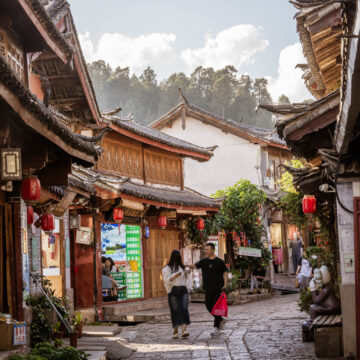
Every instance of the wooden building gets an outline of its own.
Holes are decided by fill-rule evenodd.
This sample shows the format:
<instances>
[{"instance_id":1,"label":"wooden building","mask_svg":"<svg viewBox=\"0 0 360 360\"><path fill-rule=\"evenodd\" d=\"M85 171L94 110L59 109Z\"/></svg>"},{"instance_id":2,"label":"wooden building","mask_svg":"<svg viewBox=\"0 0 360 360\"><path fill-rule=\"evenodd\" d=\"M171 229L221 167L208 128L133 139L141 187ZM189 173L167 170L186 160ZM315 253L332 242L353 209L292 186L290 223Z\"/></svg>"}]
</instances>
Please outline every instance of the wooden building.
<instances>
[{"instance_id":1,"label":"wooden building","mask_svg":"<svg viewBox=\"0 0 360 360\"><path fill-rule=\"evenodd\" d=\"M50 53L65 65L69 63L72 52L71 48L49 18L38 0L1 1L0 8L1 15L0 26L0 109L1 113L0 130L2 156L1 165L0 216L0 312L10 313L14 318L20 320L24 320L24 298L30 291L30 271L41 272L39 268L35 269L41 262L41 247L36 246L37 252L32 248L32 227L29 222L28 210L21 198L20 185L23 178L30 176L37 176L41 183L40 199L34 204L35 213L39 214L56 209L61 198L54 191L53 186L62 187L67 194L68 176L74 163L86 167L93 166L101 152L93 143L80 138L63 123L50 107L37 96L35 88L31 86L32 62L35 56L43 51Z\"/></svg>"},{"instance_id":2,"label":"wooden building","mask_svg":"<svg viewBox=\"0 0 360 360\"><path fill-rule=\"evenodd\" d=\"M317 99L314 103L266 107L278 117L277 129L280 137L284 138L292 152L307 159L308 165L301 169L289 169L294 174L294 182L304 194L314 194L320 202L327 204L336 227L337 240L334 253L341 278L340 291L342 315L344 356L358 358L360 353L360 262L358 221L360 188L359 173L359 146L360 142L359 131L359 88L358 83L360 22L359 1L340 2L324 0L317 1L295 0L294 4L299 11L296 16L299 35L308 64L300 66L305 70L304 77L309 89Z\"/></svg>"},{"instance_id":3,"label":"wooden building","mask_svg":"<svg viewBox=\"0 0 360 360\"><path fill-rule=\"evenodd\" d=\"M92 214L81 206L75 207L73 213L81 214L81 225L95 231L93 247L77 243L74 238L74 259L75 304L78 309L92 309L104 306L104 320L120 320L122 315L133 309L143 309L163 306L167 298L161 275L161 271L173 249L181 249L184 245L186 230L186 220L191 216L207 216L216 212L220 207L220 203L184 187L183 162L185 157L190 157L199 161L207 161L212 155L212 149L202 148L167 135L129 119L124 120L110 115L102 117L102 125L98 135L99 144L105 151L94 169L87 169L81 166L74 167L72 175L76 180L90 184L96 190L96 213ZM118 301L113 303L104 302L102 293L101 256L112 257L115 262L116 270L113 275L115 279L126 283L128 289L118 295ZM124 216L120 226L114 217L114 209L121 207ZM166 217L165 225L160 226L158 222L160 216ZM96 266L94 267L93 249L96 249ZM133 275L137 280L137 286L132 285ZM127 234L132 231L136 233L135 238ZM113 231L118 233L111 238ZM95 275L96 283L92 282Z\"/></svg>"}]
</instances>

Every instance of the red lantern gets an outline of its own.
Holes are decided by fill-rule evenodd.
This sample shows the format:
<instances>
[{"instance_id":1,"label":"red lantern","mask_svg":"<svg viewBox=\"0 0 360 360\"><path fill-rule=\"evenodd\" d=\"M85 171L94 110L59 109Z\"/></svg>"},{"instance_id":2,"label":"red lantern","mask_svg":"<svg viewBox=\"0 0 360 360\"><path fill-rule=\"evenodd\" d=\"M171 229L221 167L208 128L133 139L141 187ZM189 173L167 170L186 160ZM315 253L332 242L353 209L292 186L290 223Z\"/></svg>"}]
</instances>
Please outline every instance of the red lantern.
<instances>
[{"instance_id":1,"label":"red lantern","mask_svg":"<svg viewBox=\"0 0 360 360\"><path fill-rule=\"evenodd\" d=\"M122 208L115 207L114 209L113 207L113 217L114 221L119 222L123 221L124 213Z\"/></svg>"},{"instance_id":2,"label":"red lantern","mask_svg":"<svg viewBox=\"0 0 360 360\"><path fill-rule=\"evenodd\" d=\"M27 225L31 225L33 222L34 218L34 214L33 207L29 206L27 206Z\"/></svg>"},{"instance_id":3,"label":"red lantern","mask_svg":"<svg viewBox=\"0 0 360 360\"><path fill-rule=\"evenodd\" d=\"M41 227L44 232L52 232L55 228L55 219L53 214L44 214L41 218Z\"/></svg>"},{"instance_id":4,"label":"red lantern","mask_svg":"<svg viewBox=\"0 0 360 360\"><path fill-rule=\"evenodd\" d=\"M200 231L202 231L203 230L205 226L204 221L202 218L199 218L196 223L196 228Z\"/></svg>"},{"instance_id":5,"label":"red lantern","mask_svg":"<svg viewBox=\"0 0 360 360\"><path fill-rule=\"evenodd\" d=\"M166 216L162 215L158 217L158 225L161 229L165 229L167 225L167 221Z\"/></svg>"},{"instance_id":6,"label":"red lantern","mask_svg":"<svg viewBox=\"0 0 360 360\"><path fill-rule=\"evenodd\" d=\"M41 186L39 179L35 176L31 176L22 180L21 187L21 196L23 200L24 200L26 204L33 204L39 201L40 198Z\"/></svg>"},{"instance_id":7,"label":"red lantern","mask_svg":"<svg viewBox=\"0 0 360 360\"><path fill-rule=\"evenodd\" d=\"M312 214L316 212L316 198L312 196L304 196L302 203L303 208L303 212L306 214Z\"/></svg>"}]
</instances>

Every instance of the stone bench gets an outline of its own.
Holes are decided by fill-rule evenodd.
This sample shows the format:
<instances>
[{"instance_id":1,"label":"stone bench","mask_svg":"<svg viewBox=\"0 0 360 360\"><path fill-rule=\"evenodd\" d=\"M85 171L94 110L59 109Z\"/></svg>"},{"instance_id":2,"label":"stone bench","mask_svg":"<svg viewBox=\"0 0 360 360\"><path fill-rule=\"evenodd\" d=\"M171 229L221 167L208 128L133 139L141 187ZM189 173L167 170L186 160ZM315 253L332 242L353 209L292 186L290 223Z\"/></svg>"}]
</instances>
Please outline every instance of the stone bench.
<instances>
[{"instance_id":1,"label":"stone bench","mask_svg":"<svg viewBox=\"0 0 360 360\"><path fill-rule=\"evenodd\" d=\"M341 357L343 353L342 326L342 320L341 315L324 315L316 317L313 323L315 354L317 357L322 358Z\"/></svg>"}]
</instances>

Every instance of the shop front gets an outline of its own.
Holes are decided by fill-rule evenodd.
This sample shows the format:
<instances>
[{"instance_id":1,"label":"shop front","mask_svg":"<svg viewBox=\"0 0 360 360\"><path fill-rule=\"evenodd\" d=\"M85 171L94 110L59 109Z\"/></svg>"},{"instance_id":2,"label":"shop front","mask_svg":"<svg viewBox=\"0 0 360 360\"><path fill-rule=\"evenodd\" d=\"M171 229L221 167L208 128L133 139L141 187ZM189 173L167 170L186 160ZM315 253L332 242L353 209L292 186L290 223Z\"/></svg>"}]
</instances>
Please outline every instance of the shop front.
<instances>
[{"instance_id":1,"label":"shop front","mask_svg":"<svg viewBox=\"0 0 360 360\"><path fill-rule=\"evenodd\" d=\"M113 264L110 269L110 275L118 285L126 286L125 290L117 291L111 295L116 295L117 301L144 298L143 277L143 256L141 238L141 229L140 225L132 225L112 223L101 223L101 256L110 259ZM109 294L115 290L112 288L104 288L104 284L102 285L103 300L109 298Z\"/></svg>"}]
</instances>

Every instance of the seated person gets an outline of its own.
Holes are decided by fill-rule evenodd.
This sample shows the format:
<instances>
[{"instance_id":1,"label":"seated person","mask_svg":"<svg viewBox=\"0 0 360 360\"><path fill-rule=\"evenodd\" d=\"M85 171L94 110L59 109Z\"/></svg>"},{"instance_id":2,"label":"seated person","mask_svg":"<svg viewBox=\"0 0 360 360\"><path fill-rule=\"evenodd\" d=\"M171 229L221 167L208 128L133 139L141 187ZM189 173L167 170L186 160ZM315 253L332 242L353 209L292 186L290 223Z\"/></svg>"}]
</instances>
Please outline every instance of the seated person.
<instances>
[{"instance_id":1,"label":"seated person","mask_svg":"<svg viewBox=\"0 0 360 360\"><path fill-rule=\"evenodd\" d=\"M261 293L261 292L258 288L259 282L262 283L265 277L266 273L266 269L264 268L260 265L258 265L255 270L252 271L251 278L250 292L248 293L250 294L254 293L254 286L257 290L257 293Z\"/></svg>"},{"instance_id":2,"label":"seated person","mask_svg":"<svg viewBox=\"0 0 360 360\"><path fill-rule=\"evenodd\" d=\"M109 277L111 280L112 286L113 284L112 295L115 297L117 297L117 291L121 291L126 289L127 287L126 285L122 285L117 283L112 277L110 273L111 268L113 265L114 264L115 265L111 257L107 258L103 256L102 259L102 275Z\"/></svg>"}]
</instances>

